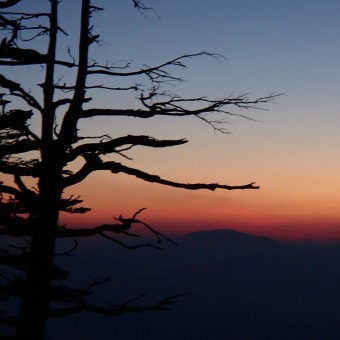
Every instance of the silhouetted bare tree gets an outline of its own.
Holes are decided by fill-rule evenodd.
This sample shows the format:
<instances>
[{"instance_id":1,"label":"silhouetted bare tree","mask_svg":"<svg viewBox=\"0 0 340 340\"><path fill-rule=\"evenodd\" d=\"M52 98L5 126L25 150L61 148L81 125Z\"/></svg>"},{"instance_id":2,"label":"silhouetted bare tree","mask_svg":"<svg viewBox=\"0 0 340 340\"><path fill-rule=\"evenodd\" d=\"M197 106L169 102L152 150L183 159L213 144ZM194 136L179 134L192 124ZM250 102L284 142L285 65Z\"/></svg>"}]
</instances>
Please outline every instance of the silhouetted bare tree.
<instances>
[{"instance_id":1,"label":"silhouetted bare tree","mask_svg":"<svg viewBox=\"0 0 340 340\"><path fill-rule=\"evenodd\" d=\"M204 97L184 98L164 91L164 86L169 82L182 80L170 72L172 68L184 68L189 59L202 56L217 57L217 55L206 52L185 54L153 66L146 66L135 69L128 63L118 66L100 63L89 58L89 49L100 39L90 22L93 13L102 9L91 4L89 0L82 0L79 16L80 30L77 59L69 52L66 59L59 58L59 35L68 35L60 25L58 13L59 0L50 0L50 9L40 13L18 12L11 9L21 0L0 1L0 8L8 8L0 13L0 24L2 35L0 46L0 64L3 70L35 65L43 69L43 81L34 88L25 88L18 72L14 80L3 71L0 75L0 85L2 89L0 96L0 172L5 175L0 185L0 235L20 237L26 236L28 240L27 246L0 249L0 264L15 268L26 275L13 278L1 273L1 297L18 296L21 300L19 316L0 314L1 322L16 327L18 339L43 339L46 321L49 316L67 315L85 310L112 316L131 311L164 309L177 298L170 297L150 306L134 305L135 299L116 308L108 309L88 304L85 299L93 287L103 282L98 280L84 289L73 289L50 284L53 279L66 279L66 272L54 265L55 245L56 238L100 235L127 248L150 247L159 247L158 243L142 243L129 246L118 238L120 234L134 236L133 224L141 224L155 235L157 241L170 240L147 224L137 218L142 209L129 218L117 217L117 223L97 226L92 229L68 229L57 226L60 211L72 213L84 213L90 209L80 206L82 200L78 197L63 197L64 189L83 181L89 174L101 170L107 170L114 174L123 173L151 182L191 190L202 189L215 190L258 189L254 183L235 186L215 183L179 183L124 164L115 160L105 160L104 155L110 155L128 159L127 152L137 146L152 148L163 148L176 146L187 143L187 139L158 139L147 135L95 136L82 137L78 125L80 120L99 116L120 117L133 117L144 119L155 117L191 117L200 119L217 131L224 132L219 120L210 119L210 115L216 113L223 115L243 115L237 112L231 112L228 108L243 109L255 108L260 104L269 102L275 95L252 99L244 95L214 99ZM91 91L137 91L139 95L139 106L130 108L103 108L91 106ZM58 76L64 67L76 75L72 83L63 83ZM88 80L97 75L108 77L112 85L94 84ZM50 300L68 302L67 307L51 309ZM133 0L133 6L142 12L150 9L138 1ZM40 132L35 132L29 125L30 120L40 125ZM119 86L120 79L131 79L131 85ZM136 83L135 78L145 76L145 84ZM30 179L36 180L36 188L32 187ZM42 51L35 46L42 46Z\"/></svg>"}]
</instances>

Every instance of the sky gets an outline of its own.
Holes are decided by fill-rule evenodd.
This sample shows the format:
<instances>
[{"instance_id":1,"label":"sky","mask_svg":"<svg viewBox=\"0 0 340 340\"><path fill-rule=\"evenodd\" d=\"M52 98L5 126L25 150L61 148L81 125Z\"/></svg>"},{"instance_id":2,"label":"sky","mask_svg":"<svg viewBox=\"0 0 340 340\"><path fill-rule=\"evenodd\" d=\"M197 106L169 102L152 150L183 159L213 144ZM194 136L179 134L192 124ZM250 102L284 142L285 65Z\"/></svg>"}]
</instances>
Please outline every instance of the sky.
<instances>
[{"instance_id":1,"label":"sky","mask_svg":"<svg viewBox=\"0 0 340 340\"><path fill-rule=\"evenodd\" d=\"M226 124L229 134L219 134L198 119L167 118L149 120L96 118L80 123L83 135L110 133L113 137L128 134L147 134L159 138L187 138L190 142L177 147L159 150L138 148L130 153L131 161L118 158L121 162L175 181L192 182L216 182L232 185L246 184L253 181L260 185L260 190L231 191L187 191L144 182L126 175L114 175L104 172L91 175L82 183L68 190L66 194L80 195L92 211L85 215L61 215L61 223L70 226L90 226L112 222L115 215L130 216L140 208L148 208L139 217L152 226L170 235L183 234L198 230L227 228L288 241L340 241L340 120L338 99L340 87L340 18L340 3L336 0L289 0L285 1L267 0L203 0L143 1L146 5L154 8L157 13L149 12L143 15L133 8L132 0L98 1L93 3L106 9L93 17L94 30L100 34L101 42L90 55L101 62L110 61L120 63L128 60L137 68L145 64L154 65L183 54L207 51L221 54L224 58L216 59L205 57L188 60L186 69L172 69L186 82L170 85L169 90L184 97L203 96L214 98L245 93L254 98L274 93L283 93L272 103L261 106L267 110L251 110L244 112L257 121L253 121L231 116ZM112 94L103 91L93 98L92 106L129 108L138 106L134 92ZM61 39L61 54L76 39L78 28L77 8L79 1L64 1L63 23L70 37ZM29 82L36 75L32 69L18 69L10 71ZM47 1L40 0L29 4L41 9ZM67 80L72 74L68 73L63 75Z\"/></svg>"}]
</instances>

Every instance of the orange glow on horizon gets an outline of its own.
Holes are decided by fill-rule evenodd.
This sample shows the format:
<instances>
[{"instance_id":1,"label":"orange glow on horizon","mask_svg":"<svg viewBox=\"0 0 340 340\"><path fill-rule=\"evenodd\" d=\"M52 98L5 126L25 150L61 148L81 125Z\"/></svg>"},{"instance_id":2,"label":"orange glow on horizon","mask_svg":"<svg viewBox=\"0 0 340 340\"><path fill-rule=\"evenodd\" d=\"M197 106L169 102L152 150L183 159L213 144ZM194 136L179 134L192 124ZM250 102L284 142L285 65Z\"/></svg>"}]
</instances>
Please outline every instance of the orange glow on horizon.
<instances>
[{"instance_id":1,"label":"orange glow on horizon","mask_svg":"<svg viewBox=\"0 0 340 340\"><path fill-rule=\"evenodd\" d=\"M168 234L183 234L197 230L220 229L231 229L258 235L267 236L277 239L295 241L340 240L340 214L337 184L338 170L338 161L328 150L323 154L324 160L328 154L327 163L307 164L305 158L291 157L292 165L283 161L280 154L280 159L275 159L275 154L270 153L270 157L266 157L247 145L243 154L238 154L236 158L228 161L223 157L212 157L212 154L196 152L199 148L197 144L186 152L184 147L177 150L157 151L153 161L150 155L141 154L129 165L172 180L184 182L211 182L212 177L214 182L230 184L244 184L255 179L261 190L229 191L217 190L213 192L204 190L198 191L183 190L145 182L127 175L113 175L107 172L99 172L90 176L83 182L65 192L65 196L72 194L81 196L84 200L83 206L92 208L92 211L84 215L62 215L60 222L70 227L93 226L105 223L115 223L113 217L118 216L130 217L141 208L147 208L138 218ZM225 144L221 144L221 138L217 138L212 148L217 155L223 155ZM232 150L237 139L228 140ZM239 142L244 141L241 135ZM155 162L161 158L163 162Z\"/></svg>"},{"instance_id":2,"label":"orange glow on horizon","mask_svg":"<svg viewBox=\"0 0 340 340\"><path fill-rule=\"evenodd\" d=\"M226 193L221 191L211 192L184 191L177 189L160 187L138 181L128 186L134 190L127 191L124 182L115 183L115 196L108 191L101 193L104 187L108 188L108 183L102 183L98 181L95 190L93 186L89 192L100 192L96 196L100 201L95 199L94 195L86 195L84 205L92 208L92 212L82 215L71 215L61 214L61 224L65 224L69 227L89 227L107 223L116 223L114 218L121 214L125 217L130 217L142 207L148 208L137 217L153 227L168 235L183 235L194 231L214 229L229 229L290 242L307 241L340 242L340 213L336 210L336 205L321 204L310 199L301 200L297 199L273 199L266 191L242 192L234 192Z\"/></svg>"}]
</instances>

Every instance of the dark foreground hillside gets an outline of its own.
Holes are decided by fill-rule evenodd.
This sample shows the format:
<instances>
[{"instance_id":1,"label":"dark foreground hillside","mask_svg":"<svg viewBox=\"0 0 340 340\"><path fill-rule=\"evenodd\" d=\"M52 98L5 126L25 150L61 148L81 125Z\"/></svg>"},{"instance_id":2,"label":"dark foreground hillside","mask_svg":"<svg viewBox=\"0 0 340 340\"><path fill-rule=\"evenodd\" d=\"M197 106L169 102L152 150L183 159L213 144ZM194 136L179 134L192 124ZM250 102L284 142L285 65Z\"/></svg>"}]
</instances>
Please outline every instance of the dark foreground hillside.
<instances>
[{"instance_id":1,"label":"dark foreground hillside","mask_svg":"<svg viewBox=\"0 0 340 340\"><path fill-rule=\"evenodd\" d=\"M183 297L173 306L171 311L124 315L113 319L86 313L50 322L48 338L52 340L67 339L131 339L135 340L188 339L340 339L340 247L314 248L306 248L286 245L272 240L226 230L193 233L178 240L179 247L170 247L164 252L148 249L128 251L116 247L105 241L95 240L81 241L79 249L75 256L59 258L64 267L72 268L78 275L72 274L73 282L83 281L85 285L93 279L111 275L111 282L99 289L92 301L99 303L122 303L142 293L147 293L144 303L153 302L165 296L180 293L193 292L191 296Z\"/></svg>"}]
</instances>

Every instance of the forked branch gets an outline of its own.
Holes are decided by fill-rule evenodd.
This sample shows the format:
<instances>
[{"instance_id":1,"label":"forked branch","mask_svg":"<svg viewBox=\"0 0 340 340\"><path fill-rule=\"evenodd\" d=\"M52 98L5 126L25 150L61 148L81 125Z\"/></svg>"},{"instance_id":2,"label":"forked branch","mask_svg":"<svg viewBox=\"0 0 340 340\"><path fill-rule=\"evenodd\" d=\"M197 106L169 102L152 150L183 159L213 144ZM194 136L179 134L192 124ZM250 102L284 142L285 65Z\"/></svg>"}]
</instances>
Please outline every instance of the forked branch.
<instances>
[{"instance_id":1,"label":"forked branch","mask_svg":"<svg viewBox=\"0 0 340 340\"><path fill-rule=\"evenodd\" d=\"M162 93L152 92L147 95L142 94L139 98L144 108L140 109L101 109L97 108L93 109L86 109L81 112L79 118L87 118L99 116L106 116L115 117L120 116L140 118L144 119L158 116L179 117L195 117L209 124L216 131L224 133L226 132L220 125L223 119L213 120L209 115L216 113L225 117L230 116L235 116L253 120L253 118L239 112L232 112L230 108L235 108L240 111L250 109L264 110L260 105L272 102L277 97L282 94L273 94L263 97L253 99L244 94L234 97L227 97L220 99L210 99L205 97L189 98L181 98L175 95L171 95L168 99L160 101L156 98L166 96Z\"/></svg>"},{"instance_id":2,"label":"forked branch","mask_svg":"<svg viewBox=\"0 0 340 340\"><path fill-rule=\"evenodd\" d=\"M106 65L101 66L96 64L92 65L93 66L89 65L89 69L86 73L90 75L93 74L97 74L109 76L126 77L136 76L141 75L146 75L151 80L155 83L170 81L182 81L182 79L178 77L174 76L165 69L168 67L174 67L186 68L186 65L184 63L185 60L200 56L219 57L218 54L211 53L204 51L196 53L185 54L167 61L161 64L154 66L146 66L134 71L118 72L115 67L106 66Z\"/></svg>"},{"instance_id":3,"label":"forked branch","mask_svg":"<svg viewBox=\"0 0 340 340\"><path fill-rule=\"evenodd\" d=\"M118 234L135 237L139 237L139 235L132 231L134 225L139 224L143 226L153 234L158 244L166 241L174 245L178 245L174 241L150 226L146 223L136 218L140 213L147 208L143 208L136 211L131 218L125 218L121 215L114 220L121 222L117 224L105 224L101 225L91 228L82 228L72 229L62 228L58 228L56 232L56 237L59 238L91 237L89 236L99 235L127 249L136 249L146 247L164 250L163 248L150 242L144 242L136 244L131 245L127 244L119 239L115 237L111 236L111 234Z\"/></svg>"}]
</instances>

